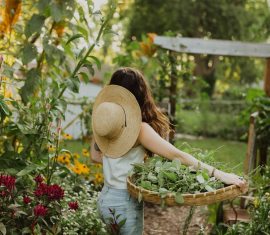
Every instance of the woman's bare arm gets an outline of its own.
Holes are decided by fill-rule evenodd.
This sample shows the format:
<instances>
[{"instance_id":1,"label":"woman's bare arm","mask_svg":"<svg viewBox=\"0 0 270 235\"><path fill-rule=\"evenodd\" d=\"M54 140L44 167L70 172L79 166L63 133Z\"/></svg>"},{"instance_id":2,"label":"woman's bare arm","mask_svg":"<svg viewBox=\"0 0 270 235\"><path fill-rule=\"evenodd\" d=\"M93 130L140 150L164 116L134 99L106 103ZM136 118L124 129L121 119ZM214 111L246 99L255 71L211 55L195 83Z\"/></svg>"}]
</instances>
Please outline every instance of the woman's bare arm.
<instances>
[{"instance_id":1,"label":"woman's bare arm","mask_svg":"<svg viewBox=\"0 0 270 235\"><path fill-rule=\"evenodd\" d=\"M102 158L102 153L101 151L97 151L95 147L95 141L93 136L91 143L91 159L95 162L103 164L101 163L103 163Z\"/></svg>"},{"instance_id":2,"label":"woman's bare arm","mask_svg":"<svg viewBox=\"0 0 270 235\"><path fill-rule=\"evenodd\" d=\"M162 156L171 160L175 159L179 159L183 165L194 166L194 168L201 167L199 168L206 169L209 173L210 176L213 171L213 167L198 160L193 156L178 149L168 142L159 136L152 127L148 124L143 122L141 126L139 137L139 141L145 148L158 155ZM244 180L240 180L238 176L234 174L226 173L222 171L216 169L214 172L214 176L222 181L227 184L234 184L240 187L244 192L246 187L246 183Z\"/></svg>"}]
</instances>

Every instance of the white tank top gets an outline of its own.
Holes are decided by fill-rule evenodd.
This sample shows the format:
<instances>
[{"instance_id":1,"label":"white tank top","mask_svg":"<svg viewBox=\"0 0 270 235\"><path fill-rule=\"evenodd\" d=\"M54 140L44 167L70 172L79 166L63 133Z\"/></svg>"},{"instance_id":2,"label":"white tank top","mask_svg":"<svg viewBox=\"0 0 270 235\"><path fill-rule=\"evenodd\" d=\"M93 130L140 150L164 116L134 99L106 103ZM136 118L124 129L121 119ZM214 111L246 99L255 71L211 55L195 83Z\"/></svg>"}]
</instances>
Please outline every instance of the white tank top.
<instances>
[{"instance_id":1,"label":"white tank top","mask_svg":"<svg viewBox=\"0 0 270 235\"><path fill-rule=\"evenodd\" d=\"M106 156L103 156L103 166L104 180L104 184L110 187L118 189L126 189L127 187L126 179L129 173L133 167L131 164L136 163L142 163L144 159L145 151L144 147L142 145L138 145L130 150L125 154L122 157L114 159Z\"/></svg>"}]
</instances>

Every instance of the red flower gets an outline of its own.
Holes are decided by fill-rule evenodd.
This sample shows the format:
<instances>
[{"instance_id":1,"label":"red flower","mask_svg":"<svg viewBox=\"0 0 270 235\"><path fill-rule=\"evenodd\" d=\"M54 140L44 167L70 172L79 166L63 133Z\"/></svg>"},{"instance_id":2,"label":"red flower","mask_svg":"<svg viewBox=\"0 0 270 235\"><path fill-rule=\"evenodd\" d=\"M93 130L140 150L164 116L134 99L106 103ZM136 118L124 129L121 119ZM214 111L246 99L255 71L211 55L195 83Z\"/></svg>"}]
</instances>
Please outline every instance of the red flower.
<instances>
[{"instance_id":1,"label":"red flower","mask_svg":"<svg viewBox=\"0 0 270 235\"><path fill-rule=\"evenodd\" d=\"M50 201L55 200L59 200L63 198L64 196L64 191L59 185L55 184L53 185L49 185L47 188L47 194L48 198Z\"/></svg>"},{"instance_id":2,"label":"red flower","mask_svg":"<svg viewBox=\"0 0 270 235\"><path fill-rule=\"evenodd\" d=\"M34 215L38 217L38 216L43 217L47 214L47 209L44 205L40 204L38 206L37 204L34 208Z\"/></svg>"},{"instance_id":3,"label":"red flower","mask_svg":"<svg viewBox=\"0 0 270 235\"><path fill-rule=\"evenodd\" d=\"M24 196L23 199L24 204L29 204L32 200L30 197L26 196Z\"/></svg>"},{"instance_id":4,"label":"red flower","mask_svg":"<svg viewBox=\"0 0 270 235\"><path fill-rule=\"evenodd\" d=\"M34 193L36 197L40 197L46 195L47 193L47 188L48 188L47 184L41 183L40 183L37 188L34 192Z\"/></svg>"},{"instance_id":5,"label":"red flower","mask_svg":"<svg viewBox=\"0 0 270 235\"><path fill-rule=\"evenodd\" d=\"M37 175L34 179L38 184L42 183L44 179L43 178L41 175Z\"/></svg>"},{"instance_id":6,"label":"red flower","mask_svg":"<svg viewBox=\"0 0 270 235\"><path fill-rule=\"evenodd\" d=\"M15 185L16 178L12 176L6 175L2 175L1 173L0 178L0 186L2 186L2 185L6 187L9 190L7 191L12 191L14 189Z\"/></svg>"},{"instance_id":7,"label":"red flower","mask_svg":"<svg viewBox=\"0 0 270 235\"><path fill-rule=\"evenodd\" d=\"M79 208L78 203L77 201L73 202L70 202L68 203L69 207L69 209L73 210L77 210Z\"/></svg>"},{"instance_id":8,"label":"red flower","mask_svg":"<svg viewBox=\"0 0 270 235\"><path fill-rule=\"evenodd\" d=\"M37 188L34 192L34 193L36 197L47 196L50 201L57 200L59 200L63 198L64 196L64 191L60 186L56 184L52 185L48 185L43 183L40 183Z\"/></svg>"}]
</instances>

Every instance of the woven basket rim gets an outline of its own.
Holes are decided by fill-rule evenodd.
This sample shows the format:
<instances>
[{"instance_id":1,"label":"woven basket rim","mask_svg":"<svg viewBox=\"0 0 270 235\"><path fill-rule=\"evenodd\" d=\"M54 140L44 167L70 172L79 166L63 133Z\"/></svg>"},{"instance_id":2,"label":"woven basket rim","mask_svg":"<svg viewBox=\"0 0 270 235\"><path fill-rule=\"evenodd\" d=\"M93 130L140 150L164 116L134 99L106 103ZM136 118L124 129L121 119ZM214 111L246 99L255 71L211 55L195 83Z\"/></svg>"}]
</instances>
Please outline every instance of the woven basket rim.
<instances>
[{"instance_id":1,"label":"woven basket rim","mask_svg":"<svg viewBox=\"0 0 270 235\"><path fill-rule=\"evenodd\" d=\"M192 193L184 193L181 195L185 198L195 198L206 197L210 196L224 193L224 192L236 189L236 190L239 189L239 194L241 194L241 191L239 187L235 185L228 185L228 186L215 190L211 192L205 192L190 194ZM131 179L132 177L133 176L128 176L127 179L127 184L128 184L135 189L141 193L144 193L152 195L160 196L161 195L157 192L148 190L134 184ZM175 194L173 193L168 193L167 192L166 197L175 197Z\"/></svg>"}]
</instances>

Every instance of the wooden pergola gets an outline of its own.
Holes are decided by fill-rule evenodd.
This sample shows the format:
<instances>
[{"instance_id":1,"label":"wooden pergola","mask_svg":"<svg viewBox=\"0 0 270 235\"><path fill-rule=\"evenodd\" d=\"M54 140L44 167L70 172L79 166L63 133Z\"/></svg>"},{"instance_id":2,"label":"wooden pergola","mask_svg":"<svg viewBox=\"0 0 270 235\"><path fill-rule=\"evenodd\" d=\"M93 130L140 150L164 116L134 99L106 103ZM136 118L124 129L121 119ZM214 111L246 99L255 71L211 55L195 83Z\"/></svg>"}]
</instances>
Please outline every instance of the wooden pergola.
<instances>
[{"instance_id":1,"label":"wooden pergola","mask_svg":"<svg viewBox=\"0 0 270 235\"><path fill-rule=\"evenodd\" d=\"M235 56L265 58L266 62L264 80L264 90L267 96L270 96L270 43L256 43L235 41L223 40L206 39L194 38L178 37L156 36L154 39L154 43L162 48L181 53L196 54L201 54L223 56ZM248 140L248 145L244 168L245 173L248 173L251 169L255 167L257 155L256 153L255 140L256 133L255 132L256 119L254 113L250 119L250 124ZM264 163L267 161L264 159Z\"/></svg>"}]
</instances>

